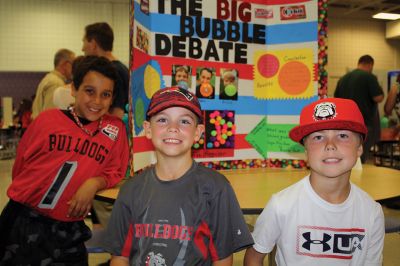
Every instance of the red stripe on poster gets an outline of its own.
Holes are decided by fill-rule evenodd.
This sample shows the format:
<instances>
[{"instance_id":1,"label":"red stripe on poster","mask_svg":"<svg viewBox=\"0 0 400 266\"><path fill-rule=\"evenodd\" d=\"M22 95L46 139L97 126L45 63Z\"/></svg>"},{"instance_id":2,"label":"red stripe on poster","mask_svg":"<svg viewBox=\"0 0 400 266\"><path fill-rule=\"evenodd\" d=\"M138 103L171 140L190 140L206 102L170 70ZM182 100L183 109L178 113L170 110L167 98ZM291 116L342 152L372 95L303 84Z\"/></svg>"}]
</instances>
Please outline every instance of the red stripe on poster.
<instances>
[{"instance_id":1,"label":"red stripe on poster","mask_svg":"<svg viewBox=\"0 0 400 266\"><path fill-rule=\"evenodd\" d=\"M144 136L139 136L141 137L134 137L134 141L133 139L134 144L132 148L134 154L135 153L146 152L155 150L154 149L154 147L151 141ZM235 136L235 149L252 149L253 147L245 140L246 134L238 134L236 135Z\"/></svg>"},{"instance_id":2,"label":"red stripe on poster","mask_svg":"<svg viewBox=\"0 0 400 266\"><path fill-rule=\"evenodd\" d=\"M133 51L133 61L131 70L134 70L143 65L152 59L153 58L149 55L145 53L138 49L134 48Z\"/></svg>"},{"instance_id":3,"label":"red stripe on poster","mask_svg":"<svg viewBox=\"0 0 400 266\"><path fill-rule=\"evenodd\" d=\"M313 75L313 81L318 81L318 68L319 68L318 64L314 64Z\"/></svg>"},{"instance_id":4,"label":"red stripe on poster","mask_svg":"<svg viewBox=\"0 0 400 266\"><path fill-rule=\"evenodd\" d=\"M134 137L133 139L132 152L135 153L145 152L154 150L154 147L151 141L144 136L139 136L141 137Z\"/></svg>"},{"instance_id":5,"label":"red stripe on poster","mask_svg":"<svg viewBox=\"0 0 400 266\"><path fill-rule=\"evenodd\" d=\"M236 134L235 137L235 149L253 149L253 146L252 146L245 140L246 134Z\"/></svg>"}]
</instances>

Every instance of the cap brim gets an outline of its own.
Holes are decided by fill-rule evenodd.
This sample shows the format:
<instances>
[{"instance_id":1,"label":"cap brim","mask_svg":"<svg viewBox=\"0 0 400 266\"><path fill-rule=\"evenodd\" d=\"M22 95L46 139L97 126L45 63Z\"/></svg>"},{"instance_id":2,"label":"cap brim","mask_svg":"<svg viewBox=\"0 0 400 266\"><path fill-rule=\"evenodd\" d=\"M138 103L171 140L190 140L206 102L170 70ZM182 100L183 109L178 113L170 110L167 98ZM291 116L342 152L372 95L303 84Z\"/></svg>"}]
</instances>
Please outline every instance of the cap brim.
<instances>
[{"instance_id":1,"label":"cap brim","mask_svg":"<svg viewBox=\"0 0 400 266\"><path fill-rule=\"evenodd\" d=\"M149 120L151 116L152 116L168 108L173 107L180 107L185 108L189 110L195 114L199 119L199 122L202 123L202 113L197 110L194 109L191 104L187 104L184 102L180 102L172 106L170 102L165 102L164 104L160 104L158 105L149 112L146 115L146 119Z\"/></svg>"},{"instance_id":2,"label":"cap brim","mask_svg":"<svg viewBox=\"0 0 400 266\"><path fill-rule=\"evenodd\" d=\"M367 132L367 128L362 124L356 122L348 121L342 121L338 120L332 121L329 120L325 121L316 123L318 124L300 125L295 127L289 132L289 136L293 141L297 142L301 142L302 139L308 135L314 132L322 130L348 130L352 131L357 132L363 135L363 139L366 139Z\"/></svg>"}]
</instances>

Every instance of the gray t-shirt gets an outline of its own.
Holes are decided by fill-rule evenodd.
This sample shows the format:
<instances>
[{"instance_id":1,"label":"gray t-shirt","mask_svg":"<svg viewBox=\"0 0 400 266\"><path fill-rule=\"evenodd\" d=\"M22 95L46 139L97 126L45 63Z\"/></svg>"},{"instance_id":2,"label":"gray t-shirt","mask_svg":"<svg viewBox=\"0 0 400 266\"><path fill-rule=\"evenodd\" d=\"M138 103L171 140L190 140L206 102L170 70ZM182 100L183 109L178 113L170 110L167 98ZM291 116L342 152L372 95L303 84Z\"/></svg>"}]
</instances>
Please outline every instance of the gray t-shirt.
<instances>
[{"instance_id":1,"label":"gray t-shirt","mask_svg":"<svg viewBox=\"0 0 400 266\"><path fill-rule=\"evenodd\" d=\"M149 168L126 182L123 186L115 203L107 232L105 249L114 255L129 257L131 265L211 265L213 261L225 258L231 254L253 244L253 240L245 222L234 192L227 179L220 173L202 166L194 162L191 168L179 179L172 181L162 181L156 176L154 167Z\"/></svg>"}]
</instances>

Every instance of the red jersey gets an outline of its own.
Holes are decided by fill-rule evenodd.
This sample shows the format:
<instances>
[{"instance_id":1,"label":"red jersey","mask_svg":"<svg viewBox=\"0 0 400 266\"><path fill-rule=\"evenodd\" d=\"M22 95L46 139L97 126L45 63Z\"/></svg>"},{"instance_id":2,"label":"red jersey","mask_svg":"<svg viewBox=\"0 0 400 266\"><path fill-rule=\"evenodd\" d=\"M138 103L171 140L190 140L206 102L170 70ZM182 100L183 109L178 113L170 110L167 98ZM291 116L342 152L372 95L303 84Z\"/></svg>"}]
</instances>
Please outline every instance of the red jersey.
<instances>
[{"instance_id":1,"label":"red jersey","mask_svg":"<svg viewBox=\"0 0 400 266\"><path fill-rule=\"evenodd\" d=\"M67 217L68 207L67 202L71 199L79 187L88 179L92 177L103 177L107 183L107 187L113 187L124 177L128 163L129 153L129 146L124 125L122 121L114 116L104 115L102 126L98 133L91 137L87 134L70 118L60 110L53 109L42 112L31 124L23 136L18 146L16 159L13 167L12 178L12 183L8 189L7 194L13 200L28 206L47 216L57 220L66 221L82 220L82 218L72 217ZM95 131L98 126L98 121L88 123L85 127L91 131Z\"/></svg>"},{"instance_id":2,"label":"red jersey","mask_svg":"<svg viewBox=\"0 0 400 266\"><path fill-rule=\"evenodd\" d=\"M22 114L21 119L21 127L26 129L32 121L31 117L32 113L31 111L26 111Z\"/></svg>"}]
</instances>

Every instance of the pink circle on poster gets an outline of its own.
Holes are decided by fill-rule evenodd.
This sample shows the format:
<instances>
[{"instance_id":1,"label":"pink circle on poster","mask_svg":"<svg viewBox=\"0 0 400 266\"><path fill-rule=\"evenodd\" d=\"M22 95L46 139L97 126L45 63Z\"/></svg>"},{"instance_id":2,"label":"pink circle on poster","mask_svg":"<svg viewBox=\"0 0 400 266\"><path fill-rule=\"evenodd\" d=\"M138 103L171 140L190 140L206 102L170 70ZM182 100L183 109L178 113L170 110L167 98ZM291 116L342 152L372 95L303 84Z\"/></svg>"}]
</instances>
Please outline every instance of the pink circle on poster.
<instances>
[{"instance_id":1,"label":"pink circle on poster","mask_svg":"<svg viewBox=\"0 0 400 266\"><path fill-rule=\"evenodd\" d=\"M279 61L277 57L273 55L269 54L265 54L259 58L257 65L258 70L261 75L266 78L270 78L274 76L278 72L279 68Z\"/></svg>"}]
</instances>

